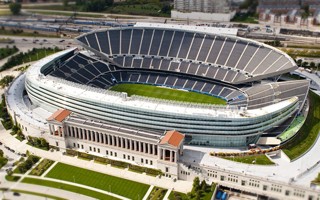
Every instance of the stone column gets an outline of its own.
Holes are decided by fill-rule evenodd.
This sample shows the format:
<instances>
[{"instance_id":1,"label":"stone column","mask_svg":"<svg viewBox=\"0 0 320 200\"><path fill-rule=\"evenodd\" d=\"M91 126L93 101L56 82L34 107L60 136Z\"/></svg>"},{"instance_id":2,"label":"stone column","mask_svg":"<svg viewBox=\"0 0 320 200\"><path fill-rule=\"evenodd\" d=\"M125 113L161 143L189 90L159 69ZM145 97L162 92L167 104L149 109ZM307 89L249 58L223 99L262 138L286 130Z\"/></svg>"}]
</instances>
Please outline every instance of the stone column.
<instances>
[{"instance_id":1,"label":"stone column","mask_svg":"<svg viewBox=\"0 0 320 200\"><path fill-rule=\"evenodd\" d=\"M91 131L91 141L95 141L96 139L94 136L95 132L93 131Z\"/></svg>"},{"instance_id":2,"label":"stone column","mask_svg":"<svg viewBox=\"0 0 320 200\"><path fill-rule=\"evenodd\" d=\"M172 162L172 160L173 154L172 156L173 153L171 149L170 152L170 156L169 161Z\"/></svg>"},{"instance_id":3,"label":"stone column","mask_svg":"<svg viewBox=\"0 0 320 200\"><path fill-rule=\"evenodd\" d=\"M123 139L125 140L124 144L124 148L127 149L128 149L128 139L127 138Z\"/></svg>"},{"instance_id":4,"label":"stone column","mask_svg":"<svg viewBox=\"0 0 320 200\"><path fill-rule=\"evenodd\" d=\"M120 141L120 147L123 148L123 138L121 137L119 137Z\"/></svg>"},{"instance_id":5,"label":"stone column","mask_svg":"<svg viewBox=\"0 0 320 200\"><path fill-rule=\"evenodd\" d=\"M115 140L115 146L118 147L119 145L118 136L114 136Z\"/></svg>"},{"instance_id":6,"label":"stone column","mask_svg":"<svg viewBox=\"0 0 320 200\"><path fill-rule=\"evenodd\" d=\"M177 162L177 156L178 152L174 152L174 162Z\"/></svg>"},{"instance_id":7,"label":"stone column","mask_svg":"<svg viewBox=\"0 0 320 200\"><path fill-rule=\"evenodd\" d=\"M152 155L154 154L153 149L153 144L149 144L149 154L153 154Z\"/></svg>"},{"instance_id":8,"label":"stone column","mask_svg":"<svg viewBox=\"0 0 320 200\"><path fill-rule=\"evenodd\" d=\"M159 148L158 148L158 159L161 160L161 154L162 156L161 151L163 149Z\"/></svg>"},{"instance_id":9,"label":"stone column","mask_svg":"<svg viewBox=\"0 0 320 200\"><path fill-rule=\"evenodd\" d=\"M148 144L149 143L144 143L144 151L145 153L149 153Z\"/></svg>"}]
</instances>

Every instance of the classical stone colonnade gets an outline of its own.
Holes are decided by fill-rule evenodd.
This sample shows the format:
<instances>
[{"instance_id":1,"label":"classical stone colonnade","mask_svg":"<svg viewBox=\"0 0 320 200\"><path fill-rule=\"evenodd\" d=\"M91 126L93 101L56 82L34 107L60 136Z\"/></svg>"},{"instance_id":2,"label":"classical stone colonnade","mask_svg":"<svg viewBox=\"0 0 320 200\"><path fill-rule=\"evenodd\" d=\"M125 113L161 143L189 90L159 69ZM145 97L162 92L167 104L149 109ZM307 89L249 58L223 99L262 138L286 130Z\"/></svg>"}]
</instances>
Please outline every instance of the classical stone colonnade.
<instances>
[{"instance_id":1,"label":"classical stone colonnade","mask_svg":"<svg viewBox=\"0 0 320 200\"><path fill-rule=\"evenodd\" d=\"M77 139L94 142L107 145L125 149L128 150L149 154L154 156L158 156L158 159L171 162L177 162L177 151L159 146L158 142L157 144L125 137L109 133L103 133L100 131L96 131L65 124L65 132L62 127L58 125L50 124L49 125L50 134L53 135L68 138L66 137L71 137Z\"/></svg>"}]
</instances>

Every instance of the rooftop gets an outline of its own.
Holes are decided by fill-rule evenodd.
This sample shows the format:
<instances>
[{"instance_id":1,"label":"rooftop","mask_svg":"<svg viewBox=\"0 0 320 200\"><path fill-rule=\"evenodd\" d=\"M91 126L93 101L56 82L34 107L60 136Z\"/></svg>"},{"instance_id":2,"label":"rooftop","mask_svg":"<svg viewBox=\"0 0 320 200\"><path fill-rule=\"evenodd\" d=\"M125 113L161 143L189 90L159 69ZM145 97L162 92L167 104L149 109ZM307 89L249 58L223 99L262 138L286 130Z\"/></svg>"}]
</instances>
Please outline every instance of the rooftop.
<instances>
[{"instance_id":1,"label":"rooftop","mask_svg":"<svg viewBox=\"0 0 320 200\"><path fill-rule=\"evenodd\" d=\"M54 120L60 122L64 121L71 113L71 111L65 109L61 109L59 110L58 110L51 115L47 120L50 121Z\"/></svg>"},{"instance_id":2,"label":"rooftop","mask_svg":"<svg viewBox=\"0 0 320 200\"><path fill-rule=\"evenodd\" d=\"M185 135L175 130L171 130L173 131L167 131L164 137L161 139L160 144L167 144L175 147L179 147L179 146L182 142L185 136Z\"/></svg>"}]
</instances>

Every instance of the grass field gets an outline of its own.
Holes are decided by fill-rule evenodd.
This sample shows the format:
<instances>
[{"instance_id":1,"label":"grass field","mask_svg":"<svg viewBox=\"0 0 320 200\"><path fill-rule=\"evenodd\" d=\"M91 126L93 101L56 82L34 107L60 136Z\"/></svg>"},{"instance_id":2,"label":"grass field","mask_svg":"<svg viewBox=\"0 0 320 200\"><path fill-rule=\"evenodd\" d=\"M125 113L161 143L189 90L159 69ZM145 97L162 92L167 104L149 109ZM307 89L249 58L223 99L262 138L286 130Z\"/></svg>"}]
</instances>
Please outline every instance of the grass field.
<instances>
[{"instance_id":1,"label":"grass field","mask_svg":"<svg viewBox=\"0 0 320 200\"><path fill-rule=\"evenodd\" d=\"M27 183L32 184L45 186L65 190L83 195L92 197L97 199L101 199L116 200L117 198L101 193L97 192L87 189L80 187L75 186L67 184L65 184L57 182L44 180L32 178L24 178L22 181L23 183Z\"/></svg>"},{"instance_id":2,"label":"grass field","mask_svg":"<svg viewBox=\"0 0 320 200\"><path fill-rule=\"evenodd\" d=\"M114 86L109 90L128 93L129 96L135 95L155 98L178 101L197 103L212 104L226 105L226 101L220 98L194 92L188 92L175 89L165 88L155 86L151 85L135 84L119 84Z\"/></svg>"},{"instance_id":3,"label":"grass field","mask_svg":"<svg viewBox=\"0 0 320 200\"><path fill-rule=\"evenodd\" d=\"M314 143L318 136L320 129L320 97L316 94L310 90L309 95L310 105L308 115L305 122L301 128L293 138L287 143L283 146L283 150L290 159L294 159L298 157L304 153L309 150L309 149Z\"/></svg>"},{"instance_id":4,"label":"grass field","mask_svg":"<svg viewBox=\"0 0 320 200\"><path fill-rule=\"evenodd\" d=\"M262 154L261 155L257 155L243 156L225 157L222 158L230 160L232 161L244 163L248 164L265 165L272 165L274 164L266 155Z\"/></svg>"},{"instance_id":5,"label":"grass field","mask_svg":"<svg viewBox=\"0 0 320 200\"><path fill-rule=\"evenodd\" d=\"M51 199L60 200L66 200L66 199L50 195L40 193L27 191L23 190L14 190L16 189L12 190L12 192L16 192L21 193L28 194L36 196L45 197L47 200L47 198Z\"/></svg>"},{"instance_id":6,"label":"grass field","mask_svg":"<svg viewBox=\"0 0 320 200\"><path fill-rule=\"evenodd\" d=\"M142 199L146 193L149 187L149 185L144 184L124 179L89 170L61 163L59 163L45 176L48 177L72 182L74 181L77 183L85 185L107 191L111 191L113 193L132 199Z\"/></svg>"}]
</instances>

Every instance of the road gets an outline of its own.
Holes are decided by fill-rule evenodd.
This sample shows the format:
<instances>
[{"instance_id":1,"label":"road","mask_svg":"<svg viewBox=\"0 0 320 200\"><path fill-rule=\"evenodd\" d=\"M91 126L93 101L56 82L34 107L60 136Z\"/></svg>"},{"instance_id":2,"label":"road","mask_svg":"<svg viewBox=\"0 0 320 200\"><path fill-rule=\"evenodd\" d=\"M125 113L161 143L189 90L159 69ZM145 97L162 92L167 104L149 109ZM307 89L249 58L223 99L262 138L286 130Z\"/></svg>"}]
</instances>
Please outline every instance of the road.
<instances>
[{"instance_id":1,"label":"road","mask_svg":"<svg viewBox=\"0 0 320 200\"><path fill-rule=\"evenodd\" d=\"M80 47L75 41L74 39L62 38L64 39L59 38L55 38L37 37L38 38L15 36L2 36L4 37L13 39L15 42L11 44L4 43L0 43L0 48L3 48L7 46L12 46L14 45L18 47L20 51L25 52L33 48L40 48L44 47L49 48L47 47L53 48L57 47L63 49L76 46Z\"/></svg>"}]
</instances>

